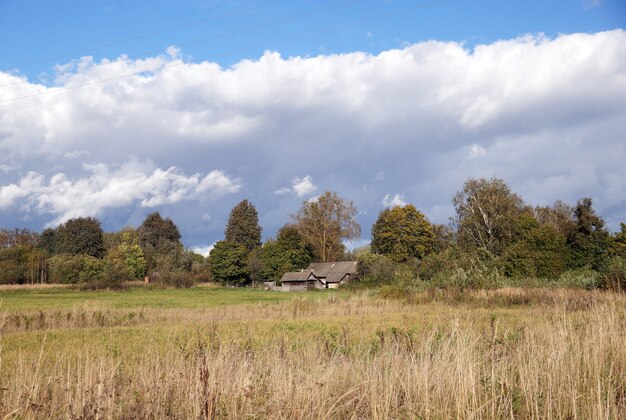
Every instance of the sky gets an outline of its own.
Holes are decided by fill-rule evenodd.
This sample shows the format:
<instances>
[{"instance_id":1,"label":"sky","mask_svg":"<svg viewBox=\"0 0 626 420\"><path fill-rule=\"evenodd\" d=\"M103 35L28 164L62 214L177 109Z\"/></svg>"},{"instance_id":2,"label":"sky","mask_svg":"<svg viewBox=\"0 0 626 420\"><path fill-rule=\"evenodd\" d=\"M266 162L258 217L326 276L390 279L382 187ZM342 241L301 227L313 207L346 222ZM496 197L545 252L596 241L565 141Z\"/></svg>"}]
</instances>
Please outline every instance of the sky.
<instances>
[{"instance_id":1,"label":"sky","mask_svg":"<svg viewBox=\"0 0 626 420\"><path fill-rule=\"evenodd\" d=\"M626 215L626 2L605 0L537 1L408 1L404 0L262 1L243 0L73 1L0 0L0 228L24 227L38 231L78 216L97 216L107 232L140 224L148 213L158 211L178 224L185 245L202 253L222 237L230 209L245 197L256 206L265 239L270 238L307 201L329 189L354 202L363 233L350 247L368 243L371 226L382 208L412 203L434 223L448 223L454 212L450 200L468 178L500 177L530 205L548 205L559 199L572 204L582 197L592 196L595 208L614 231Z\"/></svg>"}]
</instances>

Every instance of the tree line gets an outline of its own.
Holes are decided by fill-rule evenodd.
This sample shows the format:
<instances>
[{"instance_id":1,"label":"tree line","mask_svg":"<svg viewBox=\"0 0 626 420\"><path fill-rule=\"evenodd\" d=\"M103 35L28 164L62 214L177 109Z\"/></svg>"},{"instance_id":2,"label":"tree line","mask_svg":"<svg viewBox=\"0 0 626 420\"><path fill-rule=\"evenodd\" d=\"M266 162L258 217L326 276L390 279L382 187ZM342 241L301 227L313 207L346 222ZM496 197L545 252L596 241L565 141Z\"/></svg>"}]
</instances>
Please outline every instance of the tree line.
<instances>
[{"instance_id":1,"label":"tree line","mask_svg":"<svg viewBox=\"0 0 626 420\"><path fill-rule=\"evenodd\" d=\"M71 219L55 228L46 229L40 234L24 229L0 230L0 283L79 283L95 287L117 286L124 280L150 277L152 281L175 286L189 286L195 282L211 280L234 286L280 279L285 272L302 269L310 263L354 259L359 261L360 276L364 284L372 283L415 286L424 284L461 287L487 287L526 281L595 287L624 287L626 272L626 225L622 222L620 231L610 235L603 219L595 213L591 198L581 198L573 207L558 200L551 206L529 206L499 178L468 180L452 199L455 214L449 225L434 224L412 204L382 210L371 228L371 245L352 251L345 250L344 241L360 238L361 229L356 220L357 210L353 203L329 191L314 200L306 201L284 226L278 230L276 237L262 242L262 232L256 208L246 198L231 210L222 240L216 243L208 259L183 248L179 230L172 220L156 212L149 215L138 228L127 227L118 232L104 233L97 219L89 217Z\"/></svg>"}]
</instances>

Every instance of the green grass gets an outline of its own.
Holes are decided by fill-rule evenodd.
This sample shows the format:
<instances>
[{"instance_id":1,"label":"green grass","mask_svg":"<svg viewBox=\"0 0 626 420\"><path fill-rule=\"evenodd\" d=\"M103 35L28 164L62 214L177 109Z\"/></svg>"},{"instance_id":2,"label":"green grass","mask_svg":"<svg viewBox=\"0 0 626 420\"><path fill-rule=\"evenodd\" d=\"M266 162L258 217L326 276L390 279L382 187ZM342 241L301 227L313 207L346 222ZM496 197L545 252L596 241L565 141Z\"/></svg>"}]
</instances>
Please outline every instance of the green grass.
<instances>
[{"instance_id":1,"label":"green grass","mask_svg":"<svg viewBox=\"0 0 626 420\"><path fill-rule=\"evenodd\" d=\"M277 291L267 291L242 288L238 289L222 288L195 287L187 289L167 289L136 287L121 291L85 291L74 289L53 288L49 289L11 290L0 290L0 310L13 310L20 309L35 310L68 308L82 305L115 308L209 308L219 306L228 305L281 302L304 296L308 297L319 296L321 292L315 293L284 293Z\"/></svg>"}]
</instances>

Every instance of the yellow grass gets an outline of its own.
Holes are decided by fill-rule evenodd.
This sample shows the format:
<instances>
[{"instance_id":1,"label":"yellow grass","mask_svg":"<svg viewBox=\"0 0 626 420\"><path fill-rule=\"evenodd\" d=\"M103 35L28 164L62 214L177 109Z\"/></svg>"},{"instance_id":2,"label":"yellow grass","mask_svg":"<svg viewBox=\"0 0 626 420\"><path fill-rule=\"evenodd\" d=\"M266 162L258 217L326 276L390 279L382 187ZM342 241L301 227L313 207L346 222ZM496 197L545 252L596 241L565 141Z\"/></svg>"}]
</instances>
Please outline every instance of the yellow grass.
<instances>
[{"instance_id":1,"label":"yellow grass","mask_svg":"<svg viewBox=\"0 0 626 420\"><path fill-rule=\"evenodd\" d=\"M201 308L123 308L77 305L71 308L36 310L6 310L0 320L2 336L0 343L0 416L19 418L503 418L626 418L626 298L622 295L597 292L511 289L463 294L425 293L408 302L381 300L372 293L329 295L319 293L289 301Z\"/></svg>"}]
</instances>

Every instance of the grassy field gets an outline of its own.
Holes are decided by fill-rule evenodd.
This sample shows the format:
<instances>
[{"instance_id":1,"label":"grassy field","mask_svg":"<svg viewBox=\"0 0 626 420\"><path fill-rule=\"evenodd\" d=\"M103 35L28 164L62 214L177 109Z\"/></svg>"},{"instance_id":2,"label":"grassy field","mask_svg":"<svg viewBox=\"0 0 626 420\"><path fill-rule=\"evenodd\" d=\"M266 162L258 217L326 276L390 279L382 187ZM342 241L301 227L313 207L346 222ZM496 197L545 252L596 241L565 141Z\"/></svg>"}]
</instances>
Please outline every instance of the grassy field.
<instances>
[{"instance_id":1,"label":"grassy field","mask_svg":"<svg viewBox=\"0 0 626 420\"><path fill-rule=\"evenodd\" d=\"M0 290L0 416L10 418L498 418L626 418L626 296L588 291L516 289L467 292L424 292L407 300L382 300L373 291L293 294L244 289L198 288L184 290L135 288L125 291L88 292L66 289Z\"/></svg>"}]
</instances>

